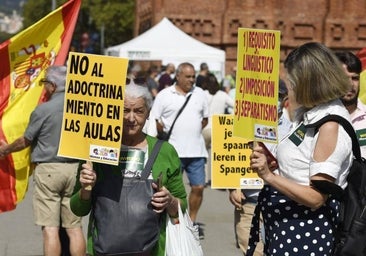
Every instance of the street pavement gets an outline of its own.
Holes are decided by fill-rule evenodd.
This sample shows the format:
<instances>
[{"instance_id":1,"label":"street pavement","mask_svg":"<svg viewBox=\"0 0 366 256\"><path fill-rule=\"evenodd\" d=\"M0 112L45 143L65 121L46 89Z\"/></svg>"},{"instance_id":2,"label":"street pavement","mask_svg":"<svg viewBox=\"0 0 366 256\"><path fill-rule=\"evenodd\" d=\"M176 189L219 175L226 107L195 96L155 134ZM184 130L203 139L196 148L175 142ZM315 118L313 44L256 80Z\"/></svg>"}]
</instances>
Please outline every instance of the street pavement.
<instances>
[{"instance_id":1,"label":"street pavement","mask_svg":"<svg viewBox=\"0 0 366 256\"><path fill-rule=\"evenodd\" d=\"M223 190L217 190L207 187L204 192L204 199L201 208L199 212L197 221L204 224L205 237L201 242L205 256L239 256L243 254L235 246L233 228L233 207L230 203L228 197L228 192ZM19 204L15 210L0 214L0 256L39 256L43 254L42 245L42 236L41 229L33 223L32 200L33 187L31 176L29 188L24 200ZM87 217L82 220L86 231ZM187 185L187 194L190 188Z\"/></svg>"}]
</instances>

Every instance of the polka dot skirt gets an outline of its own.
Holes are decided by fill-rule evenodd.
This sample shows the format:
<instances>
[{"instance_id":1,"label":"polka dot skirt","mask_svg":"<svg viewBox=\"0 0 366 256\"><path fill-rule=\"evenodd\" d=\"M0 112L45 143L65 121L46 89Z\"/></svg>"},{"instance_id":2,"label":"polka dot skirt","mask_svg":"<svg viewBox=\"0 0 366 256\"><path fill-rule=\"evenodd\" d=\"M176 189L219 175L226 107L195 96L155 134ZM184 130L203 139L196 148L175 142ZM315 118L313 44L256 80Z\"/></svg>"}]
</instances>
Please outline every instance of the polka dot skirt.
<instances>
[{"instance_id":1,"label":"polka dot skirt","mask_svg":"<svg viewBox=\"0 0 366 256\"><path fill-rule=\"evenodd\" d=\"M262 212L265 229L265 238L264 255L269 256L275 255L286 256L302 256L306 255L311 256L328 256L332 255L334 239L334 234L338 218L339 204L336 200L329 199L327 203L317 210L313 210L306 206L300 205L269 186L265 186L261 192L258 201L257 213ZM248 256L252 255L251 253L255 248L255 241L258 241L259 229L259 214L258 218L254 217L252 223L251 235L247 255Z\"/></svg>"}]
</instances>

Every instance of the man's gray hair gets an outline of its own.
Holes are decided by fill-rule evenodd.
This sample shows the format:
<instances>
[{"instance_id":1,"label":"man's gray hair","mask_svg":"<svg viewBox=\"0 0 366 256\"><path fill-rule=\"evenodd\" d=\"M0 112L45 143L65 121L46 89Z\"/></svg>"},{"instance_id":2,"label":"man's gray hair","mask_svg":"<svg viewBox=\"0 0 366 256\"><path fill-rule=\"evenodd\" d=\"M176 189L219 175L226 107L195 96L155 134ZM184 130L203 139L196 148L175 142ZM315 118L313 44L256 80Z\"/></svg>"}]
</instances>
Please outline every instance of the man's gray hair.
<instances>
[{"instance_id":1,"label":"man's gray hair","mask_svg":"<svg viewBox=\"0 0 366 256\"><path fill-rule=\"evenodd\" d=\"M176 75L178 75L183 72L183 69L187 67L191 67L194 71L195 69L194 65L188 62L184 62L180 64L179 64L177 69L176 71Z\"/></svg>"},{"instance_id":2,"label":"man's gray hair","mask_svg":"<svg viewBox=\"0 0 366 256\"><path fill-rule=\"evenodd\" d=\"M67 70L66 66L51 66L47 68L45 78L56 85L56 92L58 92L65 91L66 77Z\"/></svg>"}]
</instances>

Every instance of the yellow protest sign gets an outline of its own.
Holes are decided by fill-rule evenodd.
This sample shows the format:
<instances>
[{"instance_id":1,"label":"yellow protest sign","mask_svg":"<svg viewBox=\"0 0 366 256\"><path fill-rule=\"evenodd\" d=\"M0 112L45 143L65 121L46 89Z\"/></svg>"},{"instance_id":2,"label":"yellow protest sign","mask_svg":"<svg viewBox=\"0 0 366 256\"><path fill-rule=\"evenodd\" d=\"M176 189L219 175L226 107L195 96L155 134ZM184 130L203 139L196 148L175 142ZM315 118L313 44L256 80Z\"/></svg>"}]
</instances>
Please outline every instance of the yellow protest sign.
<instances>
[{"instance_id":1,"label":"yellow protest sign","mask_svg":"<svg viewBox=\"0 0 366 256\"><path fill-rule=\"evenodd\" d=\"M255 29L238 28L237 60L236 93L235 102L234 135L252 140L277 143L278 139L278 132L277 128L278 118L278 112L277 108L278 100L279 72L280 44L280 31Z\"/></svg>"},{"instance_id":2,"label":"yellow protest sign","mask_svg":"<svg viewBox=\"0 0 366 256\"><path fill-rule=\"evenodd\" d=\"M69 56L67 65L68 69L65 91L64 115L58 154L60 156L68 157L96 162L118 165L118 162L122 138L124 103L124 93L126 78L128 59L98 55L77 53L71 52Z\"/></svg>"},{"instance_id":3,"label":"yellow protest sign","mask_svg":"<svg viewBox=\"0 0 366 256\"><path fill-rule=\"evenodd\" d=\"M211 154L211 188L231 188L254 189L259 189L263 187L263 181L250 167L250 162L249 158L251 153L251 150L248 143L248 139L237 137L233 137L233 123L234 115L214 115L212 118L212 131Z\"/></svg>"},{"instance_id":4,"label":"yellow protest sign","mask_svg":"<svg viewBox=\"0 0 366 256\"><path fill-rule=\"evenodd\" d=\"M359 93L359 97L360 101L364 104L366 104L366 70L363 70L360 75L360 79L359 82L360 80L359 89L360 87Z\"/></svg>"}]
</instances>

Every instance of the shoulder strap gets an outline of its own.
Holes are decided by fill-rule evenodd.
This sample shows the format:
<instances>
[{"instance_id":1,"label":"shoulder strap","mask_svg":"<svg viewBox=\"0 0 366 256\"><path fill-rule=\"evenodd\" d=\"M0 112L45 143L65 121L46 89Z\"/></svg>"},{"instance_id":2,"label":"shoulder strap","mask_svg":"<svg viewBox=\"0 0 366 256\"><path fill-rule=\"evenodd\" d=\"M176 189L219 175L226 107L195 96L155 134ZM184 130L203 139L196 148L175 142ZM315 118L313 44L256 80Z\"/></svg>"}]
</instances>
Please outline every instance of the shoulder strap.
<instances>
[{"instance_id":1,"label":"shoulder strap","mask_svg":"<svg viewBox=\"0 0 366 256\"><path fill-rule=\"evenodd\" d=\"M162 140L157 140L157 141L154 146L150 155L149 156L148 160L144 168L144 169L141 174L141 179L147 179L149 175L155 160L159 152L163 142L165 142Z\"/></svg>"},{"instance_id":2,"label":"shoulder strap","mask_svg":"<svg viewBox=\"0 0 366 256\"><path fill-rule=\"evenodd\" d=\"M186 99L183 105L179 110L176 117L175 118L168 133L167 141L169 139L173 128L177 119L182 112L185 107L187 104L192 95L191 93Z\"/></svg>"},{"instance_id":3,"label":"shoulder strap","mask_svg":"<svg viewBox=\"0 0 366 256\"><path fill-rule=\"evenodd\" d=\"M351 138L352 140L352 148L353 154L356 159L361 160L361 155L359 143L354 129L351 123L346 119L341 116L337 115L333 115L331 114L324 117L318 121L312 124L307 125L306 127L311 128L318 128L323 124L329 121L333 121L337 122L342 125Z\"/></svg>"}]
</instances>

